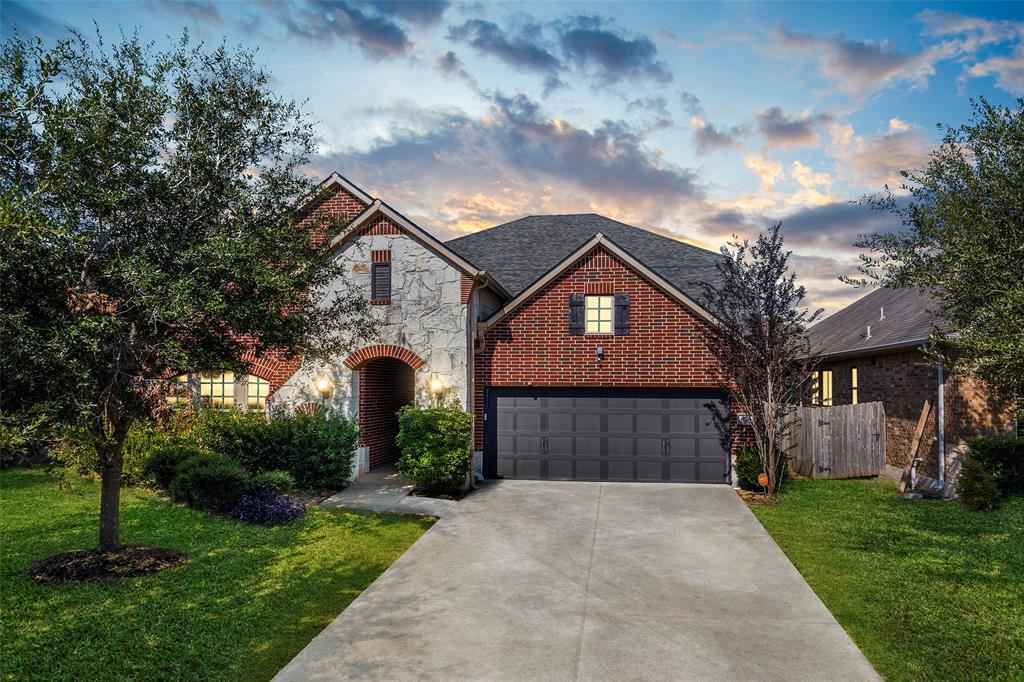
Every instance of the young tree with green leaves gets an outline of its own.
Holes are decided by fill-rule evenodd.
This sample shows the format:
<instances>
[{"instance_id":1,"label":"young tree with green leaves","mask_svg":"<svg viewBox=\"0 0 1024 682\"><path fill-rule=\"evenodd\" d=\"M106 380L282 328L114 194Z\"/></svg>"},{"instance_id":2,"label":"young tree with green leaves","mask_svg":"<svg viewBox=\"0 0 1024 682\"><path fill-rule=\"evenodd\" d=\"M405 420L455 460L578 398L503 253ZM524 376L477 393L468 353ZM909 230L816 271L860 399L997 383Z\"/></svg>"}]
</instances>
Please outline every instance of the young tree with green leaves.
<instances>
[{"instance_id":1,"label":"young tree with green leaves","mask_svg":"<svg viewBox=\"0 0 1024 682\"><path fill-rule=\"evenodd\" d=\"M823 313L821 309L811 312L801 307L805 296L805 287L796 285L796 274L788 272L791 252L783 250L783 236L780 222L759 235L755 242L734 240L720 249L724 258L716 265L720 282L701 282L703 303L714 319L707 343L720 368L721 387L729 394L732 409L746 415L753 444L768 482L765 495L772 498L779 491L788 456L783 444L787 431L792 425L791 414L799 403L804 384L817 364L805 331ZM722 427L730 426L730 415L717 415Z\"/></svg>"},{"instance_id":2,"label":"young tree with green leaves","mask_svg":"<svg viewBox=\"0 0 1024 682\"><path fill-rule=\"evenodd\" d=\"M187 35L169 49L160 52L132 37L110 48L97 36L96 47L76 33L53 47L12 37L0 53L0 240L0 379L0 411L33 412L89 429L99 454L102 479L99 546L108 551L120 545L119 504L123 442L133 421L149 413L167 390L166 378L188 370L227 369L248 372L245 355L275 349L316 362L345 351L377 329L361 293L329 294L327 285L344 275L331 258L330 242L345 226L328 218L300 225L296 209L315 187L303 169L316 148L313 127L297 104L276 96L250 52L193 45Z\"/></svg>"},{"instance_id":3,"label":"young tree with green leaves","mask_svg":"<svg viewBox=\"0 0 1024 682\"><path fill-rule=\"evenodd\" d=\"M863 286L871 281L887 286L914 286L930 292L939 302L948 331L936 334L930 351L953 369L980 376L1002 398L1010 400L1024 396L1024 98L1018 99L1016 108L994 106L983 98L973 101L973 120L959 127L944 126L945 137L923 170L904 170L900 197L888 189L865 200L874 208L892 212L902 220L902 230L862 236L855 245L868 250L861 256L864 278L846 280Z\"/></svg>"}]
</instances>

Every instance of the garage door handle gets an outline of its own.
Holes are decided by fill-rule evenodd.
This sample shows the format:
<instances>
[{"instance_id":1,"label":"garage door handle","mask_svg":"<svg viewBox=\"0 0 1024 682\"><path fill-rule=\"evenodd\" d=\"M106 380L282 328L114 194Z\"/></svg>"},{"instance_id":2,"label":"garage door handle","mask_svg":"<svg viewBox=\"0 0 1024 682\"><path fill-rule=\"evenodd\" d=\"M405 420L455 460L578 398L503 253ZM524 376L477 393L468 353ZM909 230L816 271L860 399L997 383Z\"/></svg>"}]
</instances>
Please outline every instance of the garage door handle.
<instances>
[{"instance_id":1,"label":"garage door handle","mask_svg":"<svg viewBox=\"0 0 1024 682\"><path fill-rule=\"evenodd\" d=\"M542 454L548 454L548 438L544 437L541 444L542 448Z\"/></svg>"},{"instance_id":2,"label":"garage door handle","mask_svg":"<svg viewBox=\"0 0 1024 682\"><path fill-rule=\"evenodd\" d=\"M662 454L663 456L667 456L669 451L669 443L668 439L663 439L662 444Z\"/></svg>"}]
</instances>

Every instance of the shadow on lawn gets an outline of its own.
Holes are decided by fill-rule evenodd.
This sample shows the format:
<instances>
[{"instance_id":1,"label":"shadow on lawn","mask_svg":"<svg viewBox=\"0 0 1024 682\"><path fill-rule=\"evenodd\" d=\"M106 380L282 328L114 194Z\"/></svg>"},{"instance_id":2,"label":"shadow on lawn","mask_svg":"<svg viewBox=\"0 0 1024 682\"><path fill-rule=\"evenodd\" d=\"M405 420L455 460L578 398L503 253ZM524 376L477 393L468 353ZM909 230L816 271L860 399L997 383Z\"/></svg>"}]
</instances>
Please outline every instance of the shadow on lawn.
<instances>
[{"instance_id":1,"label":"shadow on lawn","mask_svg":"<svg viewBox=\"0 0 1024 682\"><path fill-rule=\"evenodd\" d=\"M39 541L21 543L6 559L5 581L10 588L7 618L25 628L25 636L6 639L9 673L21 678L44 673L32 665L45 661L46 674L58 677L93 673L102 678L146 677L189 678L269 678L383 571L409 545L409 519L314 509L307 518L287 526L268 528L206 515L143 492L126 491L122 515L122 538L127 544L178 548L189 556L189 563L155 575L103 583L38 586L28 578L27 565L47 554L94 546L98 511L80 508L94 499L64 499L73 509L33 522L31 532ZM50 652L70 642L96 660L71 660Z\"/></svg>"}]
</instances>

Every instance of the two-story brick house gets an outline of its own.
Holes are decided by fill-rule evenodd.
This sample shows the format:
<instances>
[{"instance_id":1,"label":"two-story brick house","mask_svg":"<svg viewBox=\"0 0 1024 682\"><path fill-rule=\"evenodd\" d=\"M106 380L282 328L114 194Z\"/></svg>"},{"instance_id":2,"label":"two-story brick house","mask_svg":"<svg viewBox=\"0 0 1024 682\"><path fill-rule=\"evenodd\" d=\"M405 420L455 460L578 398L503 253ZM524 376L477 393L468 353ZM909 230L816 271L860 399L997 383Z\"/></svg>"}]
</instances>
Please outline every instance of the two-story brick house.
<instances>
[{"instance_id":1,"label":"two-story brick house","mask_svg":"<svg viewBox=\"0 0 1024 682\"><path fill-rule=\"evenodd\" d=\"M413 401L427 402L439 394L458 400L475 417L476 466L489 477L627 481L677 481L723 483L731 482L730 438L715 429L712 409L727 409L714 362L703 340L711 332L709 315L699 303L698 282L714 278L718 254L597 215L532 216L444 243L336 173L323 182L311 215L325 210L348 221L350 227L334 246L347 275L334 285L364 290L383 325L380 337L324 368L285 362L276 357L256 358L252 376L240 378L209 374L199 378L203 395L260 406L264 400L293 407L323 401L358 417L362 434L361 467L382 467L396 460L397 409Z\"/></svg>"}]
</instances>

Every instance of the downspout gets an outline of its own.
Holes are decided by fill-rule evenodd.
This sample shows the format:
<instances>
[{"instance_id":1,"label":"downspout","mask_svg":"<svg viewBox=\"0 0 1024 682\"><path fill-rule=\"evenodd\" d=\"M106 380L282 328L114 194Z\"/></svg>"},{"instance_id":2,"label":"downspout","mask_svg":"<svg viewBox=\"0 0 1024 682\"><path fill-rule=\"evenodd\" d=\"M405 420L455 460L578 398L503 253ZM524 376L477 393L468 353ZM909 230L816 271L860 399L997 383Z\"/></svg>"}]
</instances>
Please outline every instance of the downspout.
<instances>
[{"instance_id":1,"label":"downspout","mask_svg":"<svg viewBox=\"0 0 1024 682\"><path fill-rule=\"evenodd\" d=\"M937 378L938 382L937 393L937 408L936 412L938 456L938 479L940 487L940 494L945 485L945 449L944 426L944 365L942 359L937 362Z\"/></svg>"}]
</instances>

